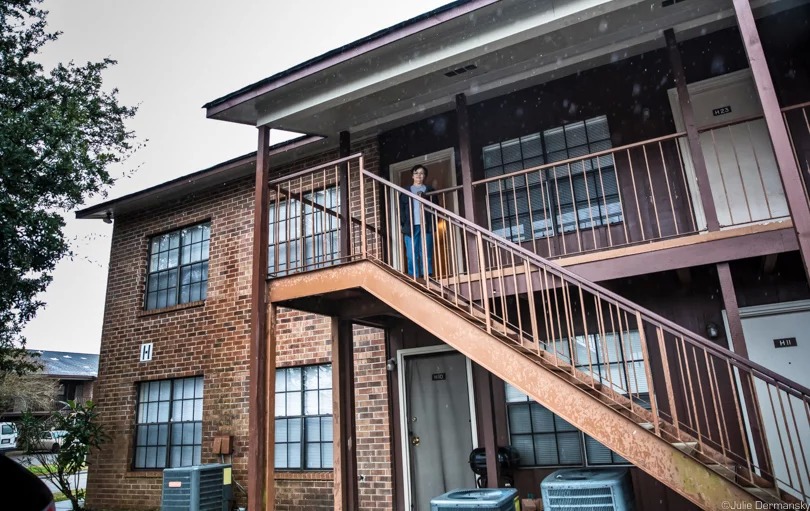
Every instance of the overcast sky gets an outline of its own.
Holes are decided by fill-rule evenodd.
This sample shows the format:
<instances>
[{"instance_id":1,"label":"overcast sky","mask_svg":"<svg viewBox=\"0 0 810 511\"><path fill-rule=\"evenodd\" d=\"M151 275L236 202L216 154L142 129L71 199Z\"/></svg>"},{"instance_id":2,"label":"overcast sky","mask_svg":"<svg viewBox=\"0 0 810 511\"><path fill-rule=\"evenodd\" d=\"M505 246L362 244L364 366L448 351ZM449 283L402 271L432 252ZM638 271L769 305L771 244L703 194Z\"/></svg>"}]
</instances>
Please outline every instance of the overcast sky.
<instances>
[{"instance_id":1,"label":"overcast sky","mask_svg":"<svg viewBox=\"0 0 810 511\"><path fill-rule=\"evenodd\" d=\"M200 105L349 42L449 2L445 0L309 0L286 1L228 0L45 0L50 29L64 32L58 42L49 44L41 58L45 64L73 60L78 63L110 57L120 62L105 74L105 84L119 89L122 103L139 105L139 112L130 125L147 145L115 173L119 175L138 167L135 173L119 180L109 192L109 198L119 197L169 180L255 150L256 138L255 128L206 119ZM72 212L66 214L68 236L74 240L75 258L59 263L52 284L42 298L48 303L24 331L29 348L94 353L99 351L112 226L96 220L75 220ZM96 196L86 204L92 205L105 200Z\"/></svg>"}]
</instances>

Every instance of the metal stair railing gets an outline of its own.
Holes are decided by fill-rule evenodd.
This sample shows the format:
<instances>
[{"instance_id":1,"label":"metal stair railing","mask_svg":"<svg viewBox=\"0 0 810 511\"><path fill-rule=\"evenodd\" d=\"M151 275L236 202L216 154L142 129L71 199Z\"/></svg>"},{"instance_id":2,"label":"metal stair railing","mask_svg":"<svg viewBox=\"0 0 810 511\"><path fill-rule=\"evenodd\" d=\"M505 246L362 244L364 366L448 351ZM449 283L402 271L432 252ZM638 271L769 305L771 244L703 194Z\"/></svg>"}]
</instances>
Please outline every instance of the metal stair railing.
<instances>
[{"instance_id":1,"label":"metal stair railing","mask_svg":"<svg viewBox=\"0 0 810 511\"><path fill-rule=\"evenodd\" d=\"M362 154L358 154L271 182L271 274L301 271L350 260L370 259L389 267L480 323L482 329L534 357L538 364L562 374L578 387L597 395L604 404L646 426L650 431L731 480L751 489L765 489L781 500L810 502L810 472L807 449L810 444L810 390L750 361L519 246L364 169ZM420 250L424 278L407 274L403 230L408 232L416 211L433 235L433 265L429 265L427 235L411 252L412 259ZM349 187L349 205L331 202L329 189L343 186ZM349 254L337 252L338 239L348 241ZM348 163L349 171L341 177L339 165Z\"/></svg>"}]
</instances>

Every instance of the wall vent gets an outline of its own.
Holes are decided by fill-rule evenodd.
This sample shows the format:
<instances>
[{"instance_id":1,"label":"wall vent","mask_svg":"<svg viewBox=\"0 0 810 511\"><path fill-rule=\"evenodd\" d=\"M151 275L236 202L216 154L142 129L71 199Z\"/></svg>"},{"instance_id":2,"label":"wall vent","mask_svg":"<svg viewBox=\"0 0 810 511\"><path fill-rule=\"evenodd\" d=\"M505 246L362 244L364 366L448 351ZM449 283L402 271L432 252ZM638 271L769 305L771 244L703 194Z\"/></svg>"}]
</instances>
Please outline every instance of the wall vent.
<instances>
[{"instance_id":1,"label":"wall vent","mask_svg":"<svg viewBox=\"0 0 810 511\"><path fill-rule=\"evenodd\" d=\"M465 73L478 68L475 64L470 64L447 72L446 71L445 76L450 77Z\"/></svg>"}]
</instances>

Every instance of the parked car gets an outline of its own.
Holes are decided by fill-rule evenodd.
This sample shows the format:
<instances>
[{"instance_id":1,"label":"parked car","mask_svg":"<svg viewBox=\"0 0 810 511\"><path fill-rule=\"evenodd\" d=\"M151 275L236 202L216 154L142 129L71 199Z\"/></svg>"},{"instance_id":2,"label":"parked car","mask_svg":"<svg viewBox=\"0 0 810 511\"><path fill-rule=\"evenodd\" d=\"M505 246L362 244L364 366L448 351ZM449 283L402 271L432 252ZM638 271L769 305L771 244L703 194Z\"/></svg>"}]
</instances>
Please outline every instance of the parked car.
<instances>
[{"instance_id":1,"label":"parked car","mask_svg":"<svg viewBox=\"0 0 810 511\"><path fill-rule=\"evenodd\" d=\"M0 425L0 451L8 451L16 448L18 432L15 424L11 422L2 422Z\"/></svg>"},{"instance_id":2,"label":"parked car","mask_svg":"<svg viewBox=\"0 0 810 511\"><path fill-rule=\"evenodd\" d=\"M64 432L56 431L45 431L41 433L39 438L31 450L36 451L49 451L55 453L57 453L60 449ZM26 449L26 446L17 446L20 448Z\"/></svg>"}]
</instances>

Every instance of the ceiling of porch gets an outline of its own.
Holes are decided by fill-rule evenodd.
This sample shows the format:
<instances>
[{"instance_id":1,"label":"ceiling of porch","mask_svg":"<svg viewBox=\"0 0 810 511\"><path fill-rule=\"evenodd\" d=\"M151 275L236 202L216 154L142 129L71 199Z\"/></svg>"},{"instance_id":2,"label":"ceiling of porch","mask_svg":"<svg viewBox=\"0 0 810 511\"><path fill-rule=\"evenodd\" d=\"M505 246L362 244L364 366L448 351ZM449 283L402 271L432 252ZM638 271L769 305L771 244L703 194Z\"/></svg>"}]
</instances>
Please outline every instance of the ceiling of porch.
<instances>
[{"instance_id":1,"label":"ceiling of porch","mask_svg":"<svg viewBox=\"0 0 810 511\"><path fill-rule=\"evenodd\" d=\"M226 108L209 108L209 116L217 119L327 136L337 144L337 133L347 129L355 139L371 135L453 108L455 95L464 92L470 104L646 52L664 46L663 29L674 28L678 40L684 40L732 26L736 24L731 0L686 0L664 7L661 1L616 0L608 2L534 0L530 2L504 1L493 4L377 48L259 95L255 95ZM753 0L755 16L765 16L806 3L810 0ZM577 9L578 5L591 4L587 9Z\"/></svg>"}]
</instances>

